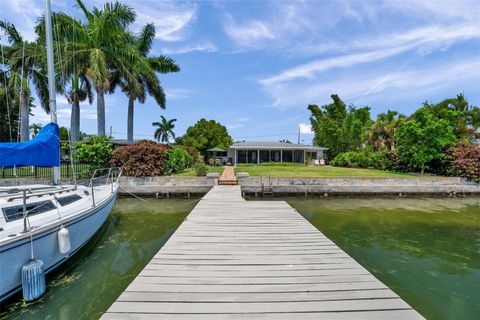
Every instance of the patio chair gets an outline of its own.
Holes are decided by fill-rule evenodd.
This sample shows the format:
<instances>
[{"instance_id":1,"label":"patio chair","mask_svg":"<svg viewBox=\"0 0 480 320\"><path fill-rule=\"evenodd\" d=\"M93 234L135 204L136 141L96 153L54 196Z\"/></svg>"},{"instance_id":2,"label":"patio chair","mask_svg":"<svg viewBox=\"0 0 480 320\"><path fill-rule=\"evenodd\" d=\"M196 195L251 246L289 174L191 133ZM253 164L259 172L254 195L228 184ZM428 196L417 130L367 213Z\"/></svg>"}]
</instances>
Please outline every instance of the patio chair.
<instances>
[{"instance_id":1,"label":"patio chair","mask_svg":"<svg viewBox=\"0 0 480 320\"><path fill-rule=\"evenodd\" d=\"M212 166L215 164L215 160L213 158L209 158L211 159L208 159L208 163L211 167Z\"/></svg>"},{"instance_id":2,"label":"patio chair","mask_svg":"<svg viewBox=\"0 0 480 320\"><path fill-rule=\"evenodd\" d=\"M215 164L216 166L220 166L221 164L221 159L215 159Z\"/></svg>"}]
</instances>

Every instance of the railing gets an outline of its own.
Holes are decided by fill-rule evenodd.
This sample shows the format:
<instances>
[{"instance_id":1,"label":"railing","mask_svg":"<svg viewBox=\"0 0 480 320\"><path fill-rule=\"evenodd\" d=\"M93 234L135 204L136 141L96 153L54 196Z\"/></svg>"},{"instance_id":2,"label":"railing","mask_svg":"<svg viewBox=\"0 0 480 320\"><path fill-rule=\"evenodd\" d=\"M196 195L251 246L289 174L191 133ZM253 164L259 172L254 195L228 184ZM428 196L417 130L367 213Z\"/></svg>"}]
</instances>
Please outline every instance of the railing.
<instances>
[{"instance_id":1,"label":"railing","mask_svg":"<svg viewBox=\"0 0 480 320\"><path fill-rule=\"evenodd\" d=\"M39 179L53 179L53 168L49 167L40 167L26 166L24 167L11 168L6 168L0 167L0 179L28 178ZM61 161L60 172L62 179L70 179L75 177L86 177L90 176L92 171L91 167L88 163L78 162L73 164L73 168L70 161Z\"/></svg>"}]
</instances>

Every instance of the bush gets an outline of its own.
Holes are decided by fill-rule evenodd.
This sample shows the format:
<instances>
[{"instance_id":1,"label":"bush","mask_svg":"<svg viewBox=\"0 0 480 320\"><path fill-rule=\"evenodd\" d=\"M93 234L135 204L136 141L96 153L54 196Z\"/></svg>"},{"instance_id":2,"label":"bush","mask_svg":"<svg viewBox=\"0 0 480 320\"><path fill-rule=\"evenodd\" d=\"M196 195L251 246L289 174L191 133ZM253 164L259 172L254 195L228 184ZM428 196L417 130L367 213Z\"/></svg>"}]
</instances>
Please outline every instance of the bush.
<instances>
[{"instance_id":1,"label":"bush","mask_svg":"<svg viewBox=\"0 0 480 320\"><path fill-rule=\"evenodd\" d=\"M184 148L175 147L174 148L166 150L165 153L167 157L166 164L166 174L179 173L192 166L193 162L193 158Z\"/></svg>"},{"instance_id":2,"label":"bush","mask_svg":"<svg viewBox=\"0 0 480 320\"><path fill-rule=\"evenodd\" d=\"M124 175L138 177L153 176L164 175L166 172L167 163L166 151L169 147L150 141L143 141L138 143L118 148L113 153L110 161L110 165L113 166L123 167L123 171Z\"/></svg>"},{"instance_id":3,"label":"bush","mask_svg":"<svg viewBox=\"0 0 480 320\"><path fill-rule=\"evenodd\" d=\"M110 142L110 137L103 136L90 135L87 140L80 142L74 145L75 153L75 159L83 161L89 163L89 169L92 170L100 168L105 168L111 157L113 148Z\"/></svg>"},{"instance_id":4,"label":"bush","mask_svg":"<svg viewBox=\"0 0 480 320\"><path fill-rule=\"evenodd\" d=\"M480 183L480 147L473 145L469 145L459 144L453 148L454 159L452 162L452 174L461 176Z\"/></svg>"},{"instance_id":5,"label":"bush","mask_svg":"<svg viewBox=\"0 0 480 320\"><path fill-rule=\"evenodd\" d=\"M204 163L200 162L199 162L195 164L194 167L193 166L196 176L206 176L208 172L208 168Z\"/></svg>"},{"instance_id":6,"label":"bush","mask_svg":"<svg viewBox=\"0 0 480 320\"><path fill-rule=\"evenodd\" d=\"M392 164L389 158L388 153L384 151L380 151L376 152L370 148L366 148L359 151L351 151L338 154L331 162L330 164L334 166L356 168L363 168L385 170L390 169Z\"/></svg>"},{"instance_id":7,"label":"bush","mask_svg":"<svg viewBox=\"0 0 480 320\"><path fill-rule=\"evenodd\" d=\"M192 157L193 161L192 163L195 163L203 160L202 159L200 152L196 149L192 147L181 145L176 145L175 148L179 148L183 149Z\"/></svg>"}]
</instances>

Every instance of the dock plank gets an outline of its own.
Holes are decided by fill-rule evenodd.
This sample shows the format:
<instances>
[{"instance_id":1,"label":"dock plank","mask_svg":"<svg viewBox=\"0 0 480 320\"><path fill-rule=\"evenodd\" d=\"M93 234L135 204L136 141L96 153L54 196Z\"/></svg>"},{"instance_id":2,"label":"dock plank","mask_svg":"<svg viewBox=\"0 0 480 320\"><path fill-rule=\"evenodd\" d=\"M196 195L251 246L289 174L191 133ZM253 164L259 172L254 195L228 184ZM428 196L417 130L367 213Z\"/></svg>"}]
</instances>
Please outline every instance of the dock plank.
<instances>
[{"instance_id":1,"label":"dock plank","mask_svg":"<svg viewBox=\"0 0 480 320\"><path fill-rule=\"evenodd\" d=\"M416 311L313 226L284 201L247 201L241 197L240 186L216 186L203 197L178 229L102 317L104 319L273 319L423 319Z\"/></svg>"}]
</instances>

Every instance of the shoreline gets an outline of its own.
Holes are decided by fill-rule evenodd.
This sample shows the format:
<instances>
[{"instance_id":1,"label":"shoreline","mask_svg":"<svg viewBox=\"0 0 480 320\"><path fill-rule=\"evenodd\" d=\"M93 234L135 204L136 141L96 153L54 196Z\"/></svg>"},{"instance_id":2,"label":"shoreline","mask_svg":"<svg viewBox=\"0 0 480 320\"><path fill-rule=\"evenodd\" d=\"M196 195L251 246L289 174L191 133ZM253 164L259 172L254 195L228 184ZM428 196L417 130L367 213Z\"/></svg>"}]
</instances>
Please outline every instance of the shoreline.
<instances>
[{"instance_id":1,"label":"shoreline","mask_svg":"<svg viewBox=\"0 0 480 320\"><path fill-rule=\"evenodd\" d=\"M254 176L238 176L238 182L244 196L260 197L265 196L365 196L425 196L429 195L438 196L457 196L480 195L480 184L468 181L464 178L452 177L391 178L365 178L357 177L347 178L343 177L335 178L273 178ZM160 176L139 178L135 177L121 177L120 182L122 187L119 191L119 195L126 195L130 194L163 197L185 196L190 197L201 196L207 193L212 187L218 183L217 177L193 177L171 176ZM51 180L33 179L0 179L0 186L11 186L38 183L50 184Z\"/></svg>"}]
</instances>

